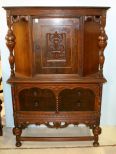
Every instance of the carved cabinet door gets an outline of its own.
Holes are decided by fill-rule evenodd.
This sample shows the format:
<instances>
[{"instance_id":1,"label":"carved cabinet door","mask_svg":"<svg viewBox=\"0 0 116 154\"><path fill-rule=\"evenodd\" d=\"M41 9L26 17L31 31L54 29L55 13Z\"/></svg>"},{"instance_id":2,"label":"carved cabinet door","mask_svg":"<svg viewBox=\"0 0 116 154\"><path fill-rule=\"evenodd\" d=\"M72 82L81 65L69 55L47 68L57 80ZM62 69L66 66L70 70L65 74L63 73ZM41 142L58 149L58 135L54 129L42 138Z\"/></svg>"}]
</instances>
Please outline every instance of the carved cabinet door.
<instances>
[{"instance_id":1,"label":"carved cabinet door","mask_svg":"<svg viewBox=\"0 0 116 154\"><path fill-rule=\"evenodd\" d=\"M79 41L78 43L79 37L79 18L53 18L33 18L32 20L33 26L32 35L33 33L34 51L34 58L35 70L35 74L76 74L78 73L78 69L79 55L78 57L79 49Z\"/></svg>"}]
</instances>

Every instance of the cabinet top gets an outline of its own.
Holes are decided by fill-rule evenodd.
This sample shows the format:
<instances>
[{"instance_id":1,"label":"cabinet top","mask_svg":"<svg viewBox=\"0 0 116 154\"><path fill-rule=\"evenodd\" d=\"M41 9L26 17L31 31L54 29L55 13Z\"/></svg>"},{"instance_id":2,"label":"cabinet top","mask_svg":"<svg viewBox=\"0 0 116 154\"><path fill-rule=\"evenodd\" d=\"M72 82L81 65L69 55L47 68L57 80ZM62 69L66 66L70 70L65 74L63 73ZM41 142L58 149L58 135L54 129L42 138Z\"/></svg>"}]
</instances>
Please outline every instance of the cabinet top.
<instances>
[{"instance_id":1,"label":"cabinet top","mask_svg":"<svg viewBox=\"0 0 116 154\"><path fill-rule=\"evenodd\" d=\"M11 7L3 7L6 11L10 11L10 14L13 15L38 15L45 16L43 15L52 16L50 15L54 16L58 16L59 15L64 16L68 16L83 15L100 15L105 13L110 7L89 7L91 6L85 7L86 6L82 7L83 6L75 7L63 7L59 6L55 7L39 7L35 6L31 7L13 6L9 6Z\"/></svg>"}]
</instances>

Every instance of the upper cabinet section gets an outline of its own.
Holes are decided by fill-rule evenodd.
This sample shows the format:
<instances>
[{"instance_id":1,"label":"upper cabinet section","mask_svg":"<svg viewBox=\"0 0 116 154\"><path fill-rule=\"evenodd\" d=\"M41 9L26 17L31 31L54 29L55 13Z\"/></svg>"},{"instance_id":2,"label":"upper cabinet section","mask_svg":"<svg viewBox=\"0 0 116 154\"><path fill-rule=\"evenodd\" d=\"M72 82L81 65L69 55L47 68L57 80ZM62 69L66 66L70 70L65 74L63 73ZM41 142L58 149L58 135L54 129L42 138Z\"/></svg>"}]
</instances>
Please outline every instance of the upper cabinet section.
<instances>
[{"instance_id":1,"label":"upper cabinet section","mask_svg":"<svg viewBox=\"0 0 116 154\"><path fill-rule=\"evenodd\" d=\"M7 14L8 32L6 37L7 43L10 53L9 61L11 68L11 77L17 76L24 77L22 76L31 77L38 76L44 74L48 75L50 74L54 75L55 74L68 75L70 79L71 74L76 76L77 78L95 75L102 77L103 75L104 54L104 50L107 44L107 37L105 33L106 10L109 9L106 7L5 7Z\"/></svg>"}]
</instances>

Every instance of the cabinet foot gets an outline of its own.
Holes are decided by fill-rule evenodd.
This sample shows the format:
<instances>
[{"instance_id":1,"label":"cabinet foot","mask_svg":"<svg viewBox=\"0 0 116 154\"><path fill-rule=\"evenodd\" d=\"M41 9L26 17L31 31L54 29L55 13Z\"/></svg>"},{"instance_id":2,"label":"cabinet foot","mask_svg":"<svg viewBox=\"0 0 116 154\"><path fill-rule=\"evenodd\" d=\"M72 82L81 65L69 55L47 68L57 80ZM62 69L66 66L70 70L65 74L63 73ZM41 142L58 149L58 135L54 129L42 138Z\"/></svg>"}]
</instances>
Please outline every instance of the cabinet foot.
<instances>
[{"instance_id":1,"label":"cabinet foot","mask_svg":"<svg viewBox=\"0 0 116 154\"><path fill-rule=\"evenodd\" d=\"M19 141L16 142L16 147L19 147L23 144Z\"/></svg>"},{"instance_id":2,"label":"cabinet foot","mask_svg":"<svg viewBox=\"0 0 116 154\"><path fill-rule=\"evenodd\" d=\"M19 147L22 145L20 141L20 138L22 131L21 127L17 126L19 127L14 127L13 130L13 134L16 135L16 146Z\"/></svg>"},{"instance_id":3,"label":"cabinet foot","mask_svg":"<svg viewBox=\"0 0 116 154\"><path fill-rule=\"evenodd\" d=\"M99 145L99 142L93 142L93 146L96 147L100 146Z\"/></svg>"},{"instance_id":4,"label":"cabinet foot","mask_svg":"<svg viewBox=\"0 0 116 154\"><path fill-rule=\"evenodd\" d=\"M94 139L93 145L94 147L98 147L99 145L99 141L98 143L99 138L99 134L101 134L101 128L99 126L95 126L93 129Z\"/></svg>"}]
</instances>

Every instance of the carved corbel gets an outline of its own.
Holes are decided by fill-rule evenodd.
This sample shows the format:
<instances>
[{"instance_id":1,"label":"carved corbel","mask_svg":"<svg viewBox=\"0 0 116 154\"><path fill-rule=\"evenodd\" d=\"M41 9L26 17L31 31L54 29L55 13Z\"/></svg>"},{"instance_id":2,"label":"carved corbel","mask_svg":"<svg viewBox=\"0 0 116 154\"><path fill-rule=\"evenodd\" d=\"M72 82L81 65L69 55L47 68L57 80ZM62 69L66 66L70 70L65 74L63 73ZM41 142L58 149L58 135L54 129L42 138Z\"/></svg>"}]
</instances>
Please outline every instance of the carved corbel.
<instances>
[{"instance_id":1,"label":"carved corbel","mask_svg":"<svg viewBox=\"0 0 116 154\"><path fill-rule=\"evenodd\" d=\"M100 34L98 38L99 52L99 73L100 77L103 77L103 66L105 59L104 54L104 50L107 44L107 40L108 38L105 32L106 19L106 15L104 15L100 17Z\"/></svg>"},{"instance_id":2,"label":"carved corbel","mask_svg":"<svg viewBox=\"0 0 116 154\"><path fill-rule=\"evenodd\" d=\"M6 37L6 44L8 48L10 53L9 60L11 71L11 75L9 76L14 77L15 76L14 69L14 65L15 61L14 54L13 50L15 46L15 40L16 38L14 34L13 33L12 27L13 23L12 16L11 17L9 10L7 13L7 19L8 31Z\"/></svg>"}]
</instances>

